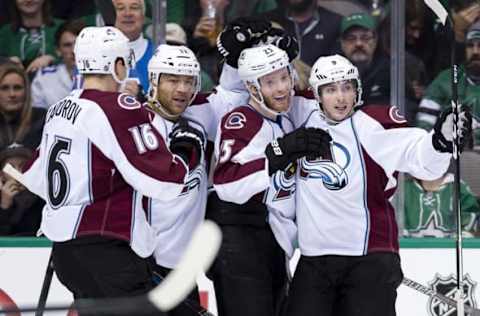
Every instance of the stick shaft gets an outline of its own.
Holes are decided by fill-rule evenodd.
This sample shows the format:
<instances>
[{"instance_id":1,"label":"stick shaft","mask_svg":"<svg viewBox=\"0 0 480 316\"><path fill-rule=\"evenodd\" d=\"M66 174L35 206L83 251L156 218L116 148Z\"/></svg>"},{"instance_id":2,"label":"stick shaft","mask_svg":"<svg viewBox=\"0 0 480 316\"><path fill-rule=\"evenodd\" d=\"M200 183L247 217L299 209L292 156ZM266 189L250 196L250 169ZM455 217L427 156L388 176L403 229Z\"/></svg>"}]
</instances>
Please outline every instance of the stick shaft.
<instances>
[{"instance_id":1,"label":"stick shaft","mask_svg":"<svg viewBox=\"0 0 480 316\"><path fill-rule=\"evenodd\" d=\"M457 298L458 306L457 311L459 316L464 316L463 307L463 251L462 228L462 224L460 198L460 162L459 141L458 132L459 114L458 91L458 66L456 60L456 48L453 19L449 18L448 20L449 30L451 37L451 80L452 98L451 103L453 115L453 129L452 133L453 137L453 152L454 174L453 203L453 210L456 220L456 263L457 285Z\"/></svg>"},{"instance_id":2,"label":"stick shaft","mask_svg":"<svg viewBox=\"0 0 480 316\"><path fill-rule=\"evenodd\" d=\"M53 276L54 269L53 266L53 262L52 253L50 253L50 256L48 261L44 279L43 282L42 287L37 306L37 311L35 312L35 316L43 316L43 314L48 296L49 291L51 284Z\"/></svg>"}]
</instances>

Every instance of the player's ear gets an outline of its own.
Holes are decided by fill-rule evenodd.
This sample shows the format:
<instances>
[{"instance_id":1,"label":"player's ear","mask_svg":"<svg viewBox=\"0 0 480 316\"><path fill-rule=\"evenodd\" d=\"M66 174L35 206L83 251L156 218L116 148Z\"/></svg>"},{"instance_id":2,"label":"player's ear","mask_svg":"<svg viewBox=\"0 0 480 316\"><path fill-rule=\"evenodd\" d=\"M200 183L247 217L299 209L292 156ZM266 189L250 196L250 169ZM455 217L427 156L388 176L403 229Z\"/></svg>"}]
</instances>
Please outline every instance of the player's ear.
<instances>
[{"instance_id":1,"label":"player's ear","mask_svg":"<svg viewBox=\"0 0 480 316\"><path fill-rule=\"evenodd\" d=\"M247 84L247 89L251 95L253 95L258 99L260 99L260 92L258 88L254 85L250 83Z\"/></svg>"},{"instance_id":2,"label":"player's ear","mask_svg":"<svg viewBox=\"0 0 480 316\"><path fill-rule=\"evenodd\" d=\"M117 75L118 79L122 81L122 80L126 79L127 75L127 70L124 59L122 58L117 58L115 62L115 74Z\"/></svg>"}]
</instances>

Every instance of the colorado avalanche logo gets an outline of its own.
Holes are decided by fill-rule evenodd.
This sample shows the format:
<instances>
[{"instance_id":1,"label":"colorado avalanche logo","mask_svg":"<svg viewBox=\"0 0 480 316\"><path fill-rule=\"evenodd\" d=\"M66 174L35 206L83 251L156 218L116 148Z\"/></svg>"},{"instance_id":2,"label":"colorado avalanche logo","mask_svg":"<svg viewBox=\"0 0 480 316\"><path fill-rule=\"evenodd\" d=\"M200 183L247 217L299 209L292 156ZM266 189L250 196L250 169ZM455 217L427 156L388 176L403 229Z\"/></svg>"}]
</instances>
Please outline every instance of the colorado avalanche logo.
<instances>
[{"instance_id":1,"label":"colorado avalanche logo","mask_svg":"<svg viewBox=\"0 0 480 316\"><path fill-rule=\"evenodd\" d=\"M240 129L244 127L246 121L247 121L245 116L243 113L239 112L232 112L228 117L224 124L225 129Z\"/></svg>"},{"instance_id":2,"label":"colorado avalanche logo","mask_svg":"<svg viewBox=\"0 0 480 316\"><path fill-rule=\"evenodd\" d=\"M134 97L128 94L123 93L118 96L118 102L119 106L127 110L132 110L141 108L141 103Z\"/></svg>"},{"instance_id":3,"label":"colorado avalanche logo","mask_svg":"<svg viewBox=\"0 0 480 316\"><path fill-rule=\"evenodd\" d=\"M295 184L295 175L297 168L296 163L292 163L284 172L276 172L273 176L273 184L274 196L273 201L275 201L287 199L292 196L295 192L296 187Z\"/></svg>"},{"instance_id":4,"label":"colorado avalanche logo","mask_svg":"<svg viewBox=\"0 0 480 316\"><path fill-rule=\"evenodd\" d=\"M304 180L309 179L320 179L325 187L330 190L339 190L345 187L348 183L348 177L345 170L350 163L351 159L350 155L346 147L333 141L332 148L332 160L319 159L311 160L304 158L301 161L300 178Z\"/></svg>"},{"instance_id":5,"label":"colorado avalanche logo","mask_svg":"<svg viewBox=\"0 0 480 316\"><path fill-rule=\"evenodd\" d=\"M396 123L402 124L407 122L403 115L400 112L399 108L395 106L392 106L389 111L389 115L393 122L394 121Z\"/></svg>"},{"instance_id":6,"label":"colorado avalanche logo","mask_svg":"<svg viewBox=\"0 0 480 316\"><path fill-rule=\"evenodd\" d=\"M201 182L204 177L204 168L202 167L198 167L189 173L187 180L180 194L180 196L189 194L192 190L198 189Z\"/></svg>"}]
</instances>

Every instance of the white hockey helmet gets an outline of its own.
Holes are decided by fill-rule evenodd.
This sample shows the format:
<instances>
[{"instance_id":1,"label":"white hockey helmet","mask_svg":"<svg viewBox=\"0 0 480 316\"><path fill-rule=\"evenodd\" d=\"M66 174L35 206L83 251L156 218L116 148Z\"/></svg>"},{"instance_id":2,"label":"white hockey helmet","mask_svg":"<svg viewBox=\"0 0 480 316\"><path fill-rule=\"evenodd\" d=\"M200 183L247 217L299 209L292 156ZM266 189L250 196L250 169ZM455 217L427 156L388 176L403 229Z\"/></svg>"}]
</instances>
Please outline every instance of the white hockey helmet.
<instances>
[{"instance_id":1,"label":"white hockey helmet","mask_svg":"<svg viewBox=\"0 0 480 316\"><path fill-rule=\"evenodd\" d=\"M157 91L159 79L161 74L167 74L191 76L195 77L196 84L194 93L189 103L191 103L199 91L201 86L200 73L200 65L194 53L189 48L185 46L162 44L157 47L157 48L154 54L148 64L148 73L150 84L148 95L149 104L157 110L159 110L168 115L157 101Z\"/></svg>"},{"instance_id":2,"label":"white hockey helmet","mask_svg":"<svg viewBox=\"0 0 480 316\"><path fill-rule=\"evenodd\" d=\"M319 96L319 87L328 84L341 81L350 80L356 80L357 88L357 96L354 108L360 106L362 102L361 98L362 94L362 90L360 77L358 69L346 58L337 54L335 55L327 56L318 58L312 67L309 79L309 83L313 90L315 96L320 105L321 110L323 110L321 104Z\"/></svg>"},{"instance_id":3,"label":"white hockey helmet","mask_svg":"<svg viewBox=\"0 0 480 316\"><path fill-rule=\"evenodd\" d=\"M244 49L241 54L238 60L238 73L241 80L247 85L253 85L258 90L258 97L250 92L251 97L255 99L267 113L276 116L278 113L270 109L265 105L263 96L261 93L259 78L266 75L283 68L288 68L292 82L292 94L293 92L293 73L287 53L283 50L271 44Z\"/></svg>"},{"instance_id":4,"label":"white hockey helmet","mask_svg":"<svg viewBox=\"0 0 480 316\"><path fill-rule=\"evenodd\" d=\"M135 60L133 51L129 46L129 40L121 31L114 27L86 27L81 31L76 40L74 48L75 60L79 73L84 74L111 74L117 83L121 84L125 80L119 80L115 72L115 63L118 59L122 59L127 69L127 78L130 69L135 68Z\"/></svg>"}]
</instances>

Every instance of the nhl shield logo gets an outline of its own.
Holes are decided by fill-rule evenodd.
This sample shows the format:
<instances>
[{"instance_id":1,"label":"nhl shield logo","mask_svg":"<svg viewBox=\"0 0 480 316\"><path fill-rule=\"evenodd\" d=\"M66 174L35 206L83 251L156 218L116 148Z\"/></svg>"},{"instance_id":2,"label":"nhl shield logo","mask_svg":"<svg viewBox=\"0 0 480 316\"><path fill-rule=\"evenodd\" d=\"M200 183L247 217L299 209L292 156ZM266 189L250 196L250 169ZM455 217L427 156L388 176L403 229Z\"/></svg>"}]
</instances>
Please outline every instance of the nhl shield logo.
<instances>
[{"instance_id":1,"label":"nhl shield logo","mask_svg":"<svg viewBox=\"0 0 480 316\"><path fill-rule=\"evenodd\" d=\"M452 274L446 277L442 277L438 272L435 276L434 280L429 283L430 288L436 292L450 298L455 299L456 284L457 280ZM434 297L430 297L427 304L429 315L434 316L457 316L456 308L446 304ZM463 288L465 304L475 308L476 304L474 293L476 285L476 282L472 280L469 274L465 274L463 280Z\"/></svg>"}]
</instances>

